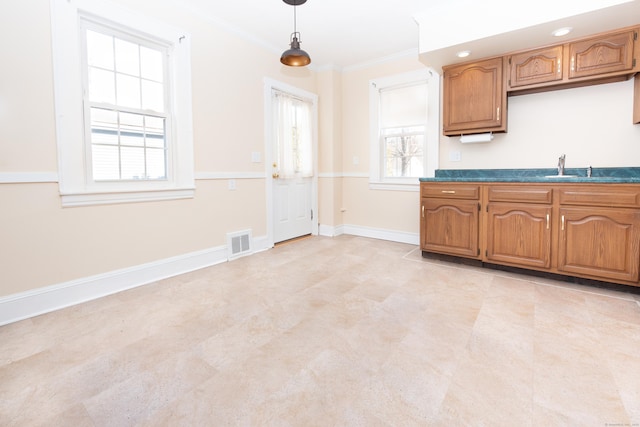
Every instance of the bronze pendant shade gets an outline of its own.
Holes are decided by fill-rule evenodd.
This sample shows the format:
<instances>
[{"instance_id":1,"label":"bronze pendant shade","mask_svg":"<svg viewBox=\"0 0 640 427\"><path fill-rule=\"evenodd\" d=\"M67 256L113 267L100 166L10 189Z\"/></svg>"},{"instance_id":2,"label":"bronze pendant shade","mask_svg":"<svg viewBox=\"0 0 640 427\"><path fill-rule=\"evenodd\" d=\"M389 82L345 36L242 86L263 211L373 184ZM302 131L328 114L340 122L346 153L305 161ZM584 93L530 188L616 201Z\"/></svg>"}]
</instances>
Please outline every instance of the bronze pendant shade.
<instances>
[{"instance_id":1,"label":"bronze pendant shade","mask_svg":"<svg viewBox=\"0 0 640 427\"><path fill-rule=\"evenodd\" d=\"M282 0L287 4L294 6L294 31L291 35L290 44L290 49L286 50L281 56L280 61L284 65L297 67L298 66L305 66L311 63L311 59L308 53L300 48L300 34L296 28L296 6L303 4L307 1L305 0Z\"/></svg>"}]
</instances>

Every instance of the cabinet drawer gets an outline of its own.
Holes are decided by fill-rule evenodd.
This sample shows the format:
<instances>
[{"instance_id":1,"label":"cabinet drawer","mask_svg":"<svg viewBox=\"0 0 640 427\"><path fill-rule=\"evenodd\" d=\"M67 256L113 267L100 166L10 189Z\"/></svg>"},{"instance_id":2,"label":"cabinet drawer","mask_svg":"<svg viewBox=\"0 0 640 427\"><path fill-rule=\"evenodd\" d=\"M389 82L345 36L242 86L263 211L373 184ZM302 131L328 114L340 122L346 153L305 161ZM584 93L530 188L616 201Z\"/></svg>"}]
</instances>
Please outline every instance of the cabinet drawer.
<instances>
[{"instance_id":1,"label":"cabinet drawer","mask_svg":"<svg viewBox=\"0 0 640 427\"><path fill-rule=\"evenodd\" d=\"M472 185L462 184L460 185L448 183L444 184L431 184L423 183L421 186L421 197L428 197L460 199L467 199L478 200L480 195L480 185Z\"/></svg>"},{"instance_id":2,"label":"cabinet drawer","mask_svg":"<svg viewBox=\"0 0 640 427\"><path fill-rule=\"evenodd\" d=\"M497 186L490 186L488 192L488 198L490 202L512 202L539 203L550 204L552 201L552 196L553 192L551 188L541 187L519 186L507 186L503 187Z\"/></svg>"},{"instance_id":3,"label":"cabinet drawer","mask_svg":"<svg viewBox=\"0 0 640 427\"><path fill-rule=\"evenodd\" d=\"M615 207L640 207L640 187L636 186L631 187L627 187L612 185L602 185L593 187L573 187L561 188L559 191L559 201L561 205L579 205L592 206Z\"/></svg>"}]
</instances>

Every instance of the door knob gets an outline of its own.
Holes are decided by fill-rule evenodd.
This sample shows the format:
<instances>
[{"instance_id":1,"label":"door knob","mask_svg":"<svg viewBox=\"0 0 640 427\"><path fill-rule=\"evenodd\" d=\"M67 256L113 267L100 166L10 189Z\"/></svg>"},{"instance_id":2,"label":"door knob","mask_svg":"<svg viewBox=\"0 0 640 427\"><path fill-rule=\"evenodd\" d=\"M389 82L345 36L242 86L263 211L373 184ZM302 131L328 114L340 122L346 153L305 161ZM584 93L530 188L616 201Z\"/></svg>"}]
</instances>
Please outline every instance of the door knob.
<instances>
[{"instance_id":1,"label":"door knob","mask_svg":"<svg viewBox=\"0 0 640 427\"><path fill-rule=\"evenodd\" d=\"M279 173L277 167L277 163L274 162L272 165L273 169L274 169L272 173L272 178L276 179L279 178Z\"/></svg>"}]
</instances>

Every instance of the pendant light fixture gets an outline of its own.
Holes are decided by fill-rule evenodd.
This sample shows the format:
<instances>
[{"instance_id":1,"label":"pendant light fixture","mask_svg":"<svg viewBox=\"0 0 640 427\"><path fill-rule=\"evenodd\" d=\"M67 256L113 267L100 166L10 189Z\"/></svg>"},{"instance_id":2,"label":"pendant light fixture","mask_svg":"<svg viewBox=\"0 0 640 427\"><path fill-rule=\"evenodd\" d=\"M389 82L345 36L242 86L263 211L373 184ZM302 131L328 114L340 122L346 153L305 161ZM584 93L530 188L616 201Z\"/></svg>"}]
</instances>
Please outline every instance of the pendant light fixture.
<instances>
[{"instance_id":1,"label":"pendant light fixture","mask_svg":"<svg viewBox=\"0 0 640 427\"><path fill-rule=\"evenodd\" d=\"M311 63L311 59L307 52L306 52L300 48L300 34L296 28L296 6L303 4L307 1L305 0L283 0L286 4L294 6L294 31L291 35L290 44L290 49L286 50L281 56L280 61L284 65L297 67L300 66L305 66Z\"/></svg>"}]
</instances>

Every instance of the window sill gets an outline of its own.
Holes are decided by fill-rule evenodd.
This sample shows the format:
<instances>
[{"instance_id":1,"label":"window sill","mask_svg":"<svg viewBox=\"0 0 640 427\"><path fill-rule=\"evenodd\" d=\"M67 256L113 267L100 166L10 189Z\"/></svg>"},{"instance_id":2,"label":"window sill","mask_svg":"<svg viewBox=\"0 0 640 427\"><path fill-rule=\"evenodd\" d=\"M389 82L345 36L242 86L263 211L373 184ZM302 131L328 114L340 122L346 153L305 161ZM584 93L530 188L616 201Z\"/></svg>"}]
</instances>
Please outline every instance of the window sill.
<instances>
[{"instance_id":1,"label":"window sill","mask_svg":"<svg viewBox=\"0 0 640 427\"><path fill-rule=\"evenodd\" d=\"M62 207L70 207L111 204L144 202L193 198L195 192L195 188L181 188L176 189L145 191L117 192L71 193L61 194Z\"/></svg>"}]
</instances>

